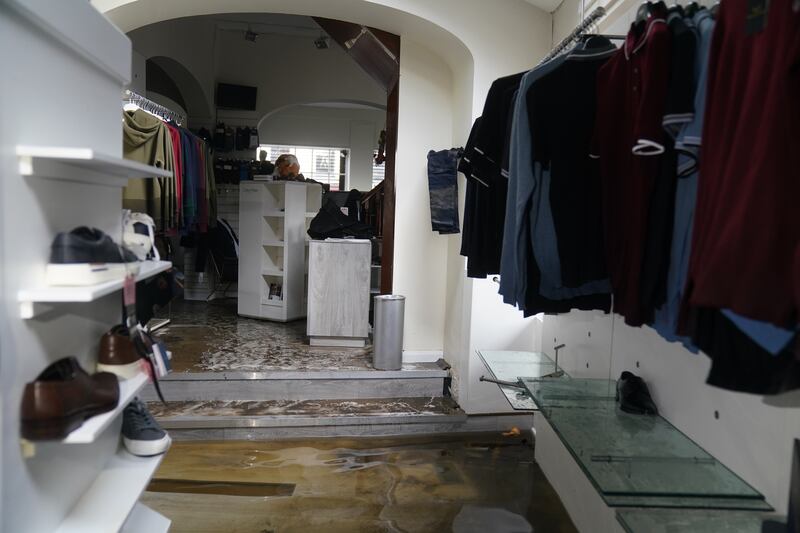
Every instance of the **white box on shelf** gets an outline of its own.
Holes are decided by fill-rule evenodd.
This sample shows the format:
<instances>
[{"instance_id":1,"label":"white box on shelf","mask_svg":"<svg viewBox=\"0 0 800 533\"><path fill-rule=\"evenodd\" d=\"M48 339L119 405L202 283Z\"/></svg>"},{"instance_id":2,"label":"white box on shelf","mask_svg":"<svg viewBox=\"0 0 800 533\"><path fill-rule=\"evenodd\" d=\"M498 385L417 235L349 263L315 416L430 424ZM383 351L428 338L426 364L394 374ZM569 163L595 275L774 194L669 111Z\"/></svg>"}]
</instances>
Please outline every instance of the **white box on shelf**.
<instances>
[{"instance_id":1,"label":"white box on shelf","mask_svg":"<svg viewBox=\"0 0 800 533\"><path fill-rule=\"evenodd\" d=\"M119 279L98 284L83 286L46 286L18 291L18 301L20 305L20 311L22 319L31 319L43 310L33 304L44 303L49 304L75 302L91 302L123 288L124 279ZM152 277L171 268L173 263L167 261L142 261L139 271L135 279L137 282Z\"/></svg>"}]
</instances>

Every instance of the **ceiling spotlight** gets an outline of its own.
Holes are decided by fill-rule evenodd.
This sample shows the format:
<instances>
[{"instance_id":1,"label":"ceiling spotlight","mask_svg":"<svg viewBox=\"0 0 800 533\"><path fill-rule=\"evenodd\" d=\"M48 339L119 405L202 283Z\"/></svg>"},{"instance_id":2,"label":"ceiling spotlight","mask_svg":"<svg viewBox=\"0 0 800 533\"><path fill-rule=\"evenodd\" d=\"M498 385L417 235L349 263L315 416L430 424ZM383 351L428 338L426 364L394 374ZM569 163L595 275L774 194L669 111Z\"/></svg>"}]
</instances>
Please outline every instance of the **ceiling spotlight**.
<instances>
[{"instance_id":1,"label":"ceiling spotlight","mask_svg":"<svg viewBox=\"0 0 800 533\"><path fill-rule=\"evenodd\" d=\"M252 42L256 42L256 41L258 37L258 33L254 32L249 29L245 31L245 33L244 37L246 41Z\"/></svg>"},{"instance_id":2,"label":"ceiling spotlight","mask_svg":"<svg viewBox=\"0 0 800 533\"><path fill-rule=\"evenodd\" d=\"M329 38L323 35L318 38L314 40L314 44L317 49L325 49L329 48Z\"/></svg>"}]
</instances>

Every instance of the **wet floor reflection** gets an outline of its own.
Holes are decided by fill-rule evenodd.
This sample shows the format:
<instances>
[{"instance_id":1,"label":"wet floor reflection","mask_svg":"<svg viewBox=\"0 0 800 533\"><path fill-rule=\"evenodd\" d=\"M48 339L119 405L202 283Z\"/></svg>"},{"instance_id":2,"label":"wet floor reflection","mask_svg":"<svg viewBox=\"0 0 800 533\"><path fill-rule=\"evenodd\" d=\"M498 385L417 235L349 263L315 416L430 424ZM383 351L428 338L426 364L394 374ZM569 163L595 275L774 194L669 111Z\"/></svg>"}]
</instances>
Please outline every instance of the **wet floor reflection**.
<instances>
[{"instance_id":1,"label":"wet floor reflection","mask_svg":"<svg viewBox=\"0 0 800 533\"><path fill-rule=\"evenodd\" d=\"M235 532L239 533L296 532L487 532L575 532L555 493L533 459L533 449L525 439L499 437L493 434L463 437L418 437L383 439L325 439L267 442L181 442L174 444L156 476L158 484L187 491L146 492L142 501L173 520L172 533ZM236 483L242 490L261 495L237 495ZM295 490L286 492L292 484Z\"/></svg>"},{"instance_id":2,"label":"wet floor reflection","mask_svg":"<svg viewBox=\"0 0 800 533\"><path fill-rule=\"evenodd\" d=\"M305 320L282 323L251 319L237 316L237 299L223 299L210 302L177 300L162 315L171 319L170 325L158 330L157 334L173 352L172 368L174 372L208 372L237 371L252 372L272 370L366 370L371 368L370 349L317 347L308 346Z\"/></svg>"}]
</instances>

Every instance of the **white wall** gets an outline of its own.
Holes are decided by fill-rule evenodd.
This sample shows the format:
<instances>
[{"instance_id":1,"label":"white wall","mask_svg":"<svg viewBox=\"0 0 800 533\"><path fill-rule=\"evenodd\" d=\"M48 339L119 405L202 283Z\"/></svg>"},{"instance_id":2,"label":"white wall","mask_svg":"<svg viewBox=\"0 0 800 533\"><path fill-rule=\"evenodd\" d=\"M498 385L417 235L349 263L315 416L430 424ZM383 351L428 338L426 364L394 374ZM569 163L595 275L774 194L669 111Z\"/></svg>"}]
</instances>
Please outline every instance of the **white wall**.
<instances>
[{"instance_id":1,"label":"white wall","mask_svg":"<svg viewBox=\"0 0 800 533\"><path fill-rule=\"evenodd\" d=\"M231 25L220 21L215 17L191 17L164 21L131 31L129 35L136 51L146 57L167 56L181 63L195 77L205 96L207 108L205 115L189 108L191 122L194 126L205 125L214 119L214 98L216 83L223 82L258 87L256 111L220 110L215 115L221 120L234 125L255 123L268 113L288 105L323 101L352 100L386 105L386 92L336 45L324 50L316 50L309 36L261 34L255 42L246 41L241 32L229 31ZM232 17L237 20L247 18L240 15ZM180 79L176 81L182 90Z\"/></svg>"},{"instance_id":2,"label":"white wall","mask_svg":"<svg viewBox=\"0 0 800 533\"><path fill-rule=\"evenodd\" d=\"M630 370L644 378L662 415L682 431L761 492L779 513L786 513L792 440L800 437L800 391L774 398L731 392L705 385L711 360L704 354L691 354L679 344L666 342L649 327L633 328L625 325L619 316L596 313L574 312L567 315L545 317L542 348L552 354L552 345L566 343L561 360L567 372L575 376L617 378L623 370ZM627 0L597 0L609 8L609 13L599 24L601 32L625 34L640 3ZM555 42L560 41L580 21L580 1L566 0L554 14Z\"/></svg>"},{"instance_id":3,"label":"white wall","mask_svg":"<svg viewBox=\"0 0 800 533\"><path fill-rule=\"evenodd\" d=\"M125 31L143 28L132 34L136 48L146 55L137 37L150 23L184 16L225 12L271 12L321 16L365 24L398 34L402 37L396 212L395 291L407 296L405 350L437 354L442 351L453 367L455 385L461 384L458 401L469 406L469 383L476 382L483 370L476 367L475 346L488 346L490 338L484 338L485 331L507 332L504 338L515 339L523 321L518 313L499 321L493 313L487 317L487 329L471 334L473 309L501 305L495 289L473 292L473 281L465 278L463 258L458 255L459 236L440 236L431 232L425 166L426 151L464 145L473 119L480 114L488 87L495 78L530 68L550 49L551 15L521 0L486 2L482 0L342 0L334 3L323 0L242 0L232 5L221 0L174 0L166 3L155 0L92 0ZM185 54L195 61L209 56L211 50L198 43L193 51L187 44ZM192 41L191 35L183 31L184 40ZM458 180L463 193L463 177Z\"/></svg>"},{"instance_id":4,"label":"white wall","mask_svg":"<svg viewBox=\"0 0 800 533\"><path fill-rule=\"evenodd\" d=\"M281 109L265 117L259 124L259 135L261 144L278 144L346 148L350 149L350 179L348 189L355 188L362 191L371 190L373 151L377 148L379 132L385 128L386 111L382 109L339 108L310 105L298 105Z\"/></svg>"}]
</instances>

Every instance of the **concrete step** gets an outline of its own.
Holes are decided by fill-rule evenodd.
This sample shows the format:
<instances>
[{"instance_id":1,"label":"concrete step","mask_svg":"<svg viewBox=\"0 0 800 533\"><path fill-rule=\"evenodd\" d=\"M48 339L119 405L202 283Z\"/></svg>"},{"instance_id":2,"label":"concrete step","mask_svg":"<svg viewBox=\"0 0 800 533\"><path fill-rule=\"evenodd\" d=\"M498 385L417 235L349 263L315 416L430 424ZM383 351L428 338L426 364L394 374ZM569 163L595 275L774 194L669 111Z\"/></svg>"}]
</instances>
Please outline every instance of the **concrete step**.
<instances>
[{"instance_id":1,"label":"concrete step","mask_svg":"<svg viewBox=\"0 0 800 533\"><path fill-rule=\"evenodd\" d=\"M159 381L164 398L169 402L192 401L226 401L323 400L393 398L442 398L449 374L436 363L408 363L400 371L381 371L368 368L361 370L273 370L261 372L234 372L172 373ZM141 394L145 401L158 400L154 387L150 384Z\"/></svg>"},{"instance_id":2,"label":"concrete step","mask_svg":"<svg viewBox=\"0 0 800 533\"><path fill-rule=\"evenodd\" d=\"M149 402L148 407L160 423L175 440L268 440L307 437L348 437L506 431L515 426L524 431L532 428L532 415L468 416L449 398L435 397L431 398L401 398L338 400L310 400L169 402L165 405L158 402Z\"/></svg>"}]
</instances>

